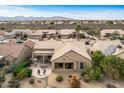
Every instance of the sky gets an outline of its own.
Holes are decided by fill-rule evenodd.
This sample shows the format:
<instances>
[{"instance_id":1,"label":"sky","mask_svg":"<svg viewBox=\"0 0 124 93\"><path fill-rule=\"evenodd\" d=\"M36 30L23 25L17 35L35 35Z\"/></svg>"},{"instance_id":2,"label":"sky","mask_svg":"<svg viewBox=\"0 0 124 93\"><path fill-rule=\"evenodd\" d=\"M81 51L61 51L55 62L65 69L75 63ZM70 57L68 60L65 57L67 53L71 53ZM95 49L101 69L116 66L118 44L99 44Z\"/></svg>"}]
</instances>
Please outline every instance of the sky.
<instances>
[{"instance_id":1,"label":"sky","mask_svg":"<svg viewBox=\"0 0 124 93\"><path fill-rule=\"evenodd\" d=\"M71 18L76 19L81 19L85 20L89 19L96 20L124 20L124 5L0 5L0 16L8 17L19 16L23 16L27 17L31 16L36 17L46 17L59 16Z\"/></svg>"}]
</instances>

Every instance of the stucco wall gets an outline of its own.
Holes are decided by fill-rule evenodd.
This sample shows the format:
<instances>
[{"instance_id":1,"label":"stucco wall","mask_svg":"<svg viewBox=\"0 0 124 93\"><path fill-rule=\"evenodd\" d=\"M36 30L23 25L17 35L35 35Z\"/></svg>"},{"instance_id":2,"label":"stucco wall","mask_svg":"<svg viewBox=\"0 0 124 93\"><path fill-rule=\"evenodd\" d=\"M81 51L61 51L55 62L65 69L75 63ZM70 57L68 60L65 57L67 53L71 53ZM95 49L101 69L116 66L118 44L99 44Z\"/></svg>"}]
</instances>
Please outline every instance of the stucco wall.
<instances>
[{"instance_id":1,"label":"stucco wall","mask_svg":"<svg viewBox=\"0 0 124 93\"><path fill-rule=\"evenodd\" d=\"M65 63L65 62L73 62L74 63L74 69L73 70L82 70L80 69L80 62L83 62L84 63L84 68L92 65L91 61L84 57L78 54L76 52L71 51L65 54L67 54L60 57L60 58L56 59L56 60L52 61L52 67L55 72L57 70L54 68L54 63L59 63L59 62L62 62ZM59 70L62 70L62 69L59 69ZM68 58L67 56L69 56ZM70 59L69 57L71 57ZM73 58L72 60L71 58ZM66 55L68 55L66 56ZM74 60L73 60L74 59Z\"/></svg>"}]
</instances>

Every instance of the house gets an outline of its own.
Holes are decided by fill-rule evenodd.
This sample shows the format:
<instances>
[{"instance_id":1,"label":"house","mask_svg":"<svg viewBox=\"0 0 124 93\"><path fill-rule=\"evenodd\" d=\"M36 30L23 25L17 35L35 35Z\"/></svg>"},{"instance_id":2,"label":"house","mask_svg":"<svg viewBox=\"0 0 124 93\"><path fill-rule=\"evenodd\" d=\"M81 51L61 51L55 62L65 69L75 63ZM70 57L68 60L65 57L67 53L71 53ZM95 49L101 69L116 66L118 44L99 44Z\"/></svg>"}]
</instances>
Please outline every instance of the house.
<instances>
[{"instance_id":1,"label":"house","mask_svg":"<svg viewBox=\"0 0 124 93\"><path fill-rule=\"evenodd\" d=\"M106 37L104 36L111 35L112 33L116 33L120 35L121 36L123 36L124 35L124 31L121 29L105 29L101 30L101 37Z\"/></svg>"},{"instance_id":2,"label":"house","mask_svg":"<svg viewBox=\"0 0 124 93\"><path fill-rule=\"evenodd\" d=\"M4 30L0 30L0 36L4 36L5 32Z\"/></svg>"},{"instance_id":3,"label":"house","mask_svg":"<svg viewBox=\"0 0 124 93\"><path fill-rule=\"evenodd\" d=\"M60 35L62 39L67 39L71 37L72 35L72 37L76 37L75 33L76 33L75 29L61 29L60 31Z\"/></svg>"},{"instance_id":4,"label":"house","mask_svg":"<svg viewBox=\"0 0 124 93\"><path fill-rule=\"evenodd\" d=\"M33 32L29 34L28 38L33 39L39 39L43 37L49 38L50 37L55 37L55 36L57 32L57 30L35 30L37 31L33 31Z\"/></svg>"},{"instance_id":5,"label":"house","mask_svg":"<svg viewBox=\"0 0 124 93\"><path fill-rule=\"evenodd\" d=\"M14 29L10 32L7 32L3 35L7 38L11 38L15 36L16 35L28 35L33 32L31 31L33 30L27 29Z\"/></svg>"},{"instance_id":6,"label":"house","mask_svg":"<svg viewBox=\"0 0 124 93\"><path fill-rule=\"evenodd\" d=\"M70 38L70 35L76 35L74 34L76 33L74 29L61 29L59 30L39 30L32 32L34 33L29 34L28 38L29 37L31 39L39 39L43 37L45 37L49 39L52 38L56 39L58 36L58 34L61 38L62 39L66 39ZM72 36L74 37L76 36Z\"/></svg>"},{"instance_id":7,"label":"house","mask_svg":"<svg viewBox=\"0 0 124 93\"><path fill-rule=\"evenodd\" d=\"M31 51L33 47L34 43L30 41L26 41L28 42L17 44L19 43L8 43L0 44L0 57L1 55L3 59L4 60L0 61L0 63L2 63L6 65L10 65L11 66L13 64L17 64L22 60L30 56L31 55Z\"/></svg>"},{"instance_id":8,"label":"house","mask_svg":"<svg viewBox=\"0 0 124 93\"><path fill-rule=\"evenodd\" d=\"M124 59L124 46L121 42L120 40L113 40L115 41L111 40L104 40L106 41L97 40L91 47L90 45L90 50L93 51L94 51L98 50L102 52L105 56L114 55L123 59Z\"/></svg>"},{"instance_id":9,"label":"house","mask_svg":"<svg viewBox=\"0 0 124 93\"><path fill-rule=\"evenodd\" d=\"M122 49L117 49L115 53L113 53L113 55L117 55L116 56L121 58L124 59L124 47L120 48Z\"/></svg>"},{"instance_id":10,"label":"house","mask_svg":"<svg viewBox=\"0 0 124 93\"><path fill-rule=\"evenodd\" d=\"M44 63L48 63L51 64L52 70L55 71L72 71L81 70L85 68L86 67L91 66L92 63L91 58L87 52L87 51L85 44L79 41L38 41L40 42L36 42L36 43L33 50L32 55L32 60L38 62Z\"/></svg>"}]
</instances>

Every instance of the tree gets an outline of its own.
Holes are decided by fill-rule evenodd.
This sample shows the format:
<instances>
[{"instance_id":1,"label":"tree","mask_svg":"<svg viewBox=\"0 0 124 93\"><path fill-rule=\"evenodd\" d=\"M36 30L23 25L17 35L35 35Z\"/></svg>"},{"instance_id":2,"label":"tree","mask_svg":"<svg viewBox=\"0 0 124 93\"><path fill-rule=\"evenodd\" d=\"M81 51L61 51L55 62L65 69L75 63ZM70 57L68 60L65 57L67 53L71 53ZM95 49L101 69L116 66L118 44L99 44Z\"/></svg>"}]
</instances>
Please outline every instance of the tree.
<instances>
[{"instance_id":1,"label":"tree","mask_svg":"<svg viewBox=\"0 0 124 93\"><path fill-rule=\"evenodd\" d=\"M75 30L76 32L76 36L78 40L79 38L79 33L81 29L81 27L78 23L78 25L76 25Z\"/></svg>"},{"instance_id":2,"label":"tree","mask_svg":"<svg viewBox=\"0 0 124 93\"><path fill-rule=\"evenodd\" d=\"M105 57L104 53L103 55L101 51L95 51L94 53L93 51L92 58L93 62L94 60L94 64L98 66L103 58Z\"/></svg>"},{"instance_id":3,"label":"tree","mask_svg":"<svg viewBox=\"0 0 124 93\"><path fill-rule=\"evenodd\" d=\"M51 20L50 25L54 25L54 22L52 21Z\"/></svg>"},{"instance_id":4,"label":"tree","mask_svg":"<svg viewBox=\"0 0 124 93\"><path fill-rule=\"evenodd\" d=\"M103 70L106 76L108 76L110 78L115 79L119 79L121 74L120 73L120 63L123 61L124 62L123 60L118 57L114 56L108 56L106 57L101 61L100 66Z\"/></svg>"},{"instance_id":5,"label":"tree","mask_svg":"<svg viewBox=\"0 0 124 93\"><path fill-rule=\"evenodd\" d=\"M91 80L103 80L103 76L102 73L101 68L96 66L92 66L90 69L88 74Z\"/></svg>"},{"instance_id":6,"label":"tree","mask_svg":"<svg viewBox=\"0 0 124 93\"><path fill-rule=\"evenodd\" d=\"M113 21L107 21L106 24L111 25L109 24L113 24Z\"/></svg>"},{"instance_id":7,"label":"tree","mask_svg":"<svg viewBox=\"0 0 124 93\"><path fill-rule=\"evenodd\" d=\"M86 31L88 35L99 37L100 35L100 29L98 28L94 28L96 29L90 29Z\"/></svg>"}]
</instances>

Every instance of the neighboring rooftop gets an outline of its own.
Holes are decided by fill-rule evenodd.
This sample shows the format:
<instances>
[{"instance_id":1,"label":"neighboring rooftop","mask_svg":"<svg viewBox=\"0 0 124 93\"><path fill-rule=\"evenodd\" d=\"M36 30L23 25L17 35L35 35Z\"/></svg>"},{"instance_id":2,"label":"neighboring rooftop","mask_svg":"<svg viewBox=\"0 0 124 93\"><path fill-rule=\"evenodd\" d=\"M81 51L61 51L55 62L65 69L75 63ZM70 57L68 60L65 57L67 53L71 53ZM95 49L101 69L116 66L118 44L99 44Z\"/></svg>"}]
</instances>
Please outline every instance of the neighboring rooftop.
<instances>
[{"instance_id":1,"label":"neighboring rooftop","mask_svg":"<svg viewBox=\"0 0 124 93\"><path fill-rule=\"evenodd\" d=\"M103 36L107 33L111 33L116 32L121 35L124 35L124 31L121 29L104 29L102 30L101 31L101 35Z\"/></svg>"},{"instance_id":2,"label":"neighboring rooftop","mask_svg":"<svg viewBox=\"0 0 124 93\"><path fill-rule=\"evenodd\" d=\"M8 43L4 44L0 44L0 55L3 56L11 56L15 58L17 58L20 54L23 49L24 45L25 44L13 44Z\"/></svg>"},{"instance_id":3,"label":"neighboring rooftop","mask_svg":"<svg viewBox=\"0 0 124 93\"><path fill-rule=\"evenodd\" d=\"M36 43L30 40L29 40L25 42L25 46L26 45L31 48L33 48L35 44Z\"/></svg>"}]
</instances>

